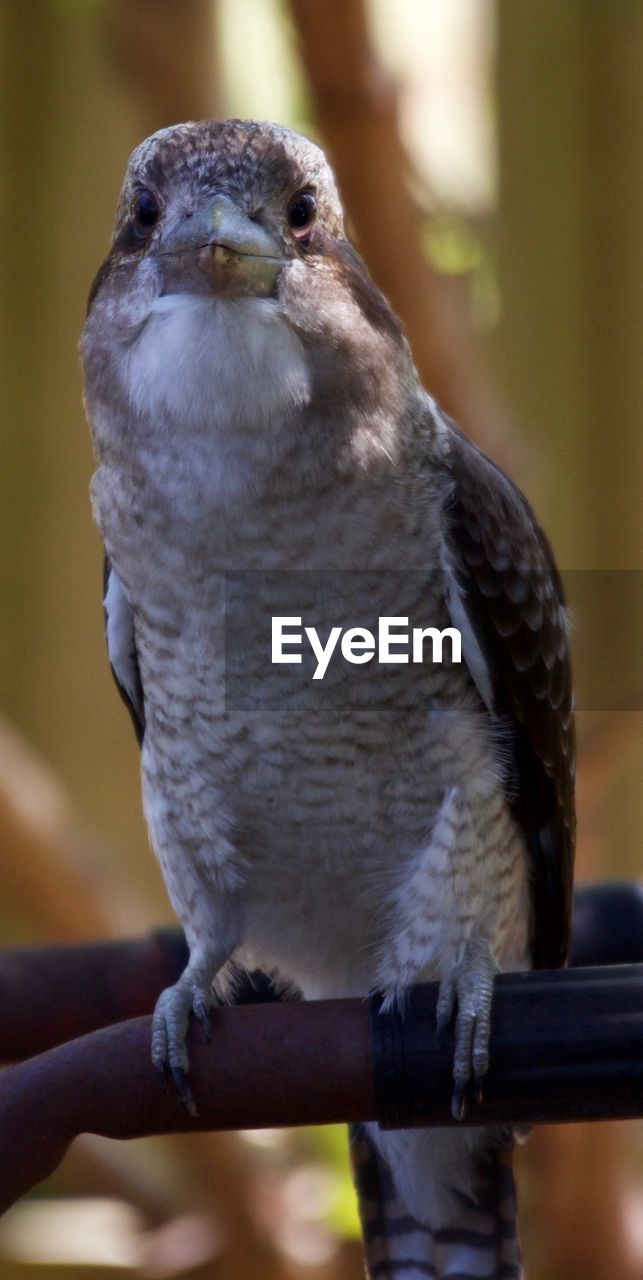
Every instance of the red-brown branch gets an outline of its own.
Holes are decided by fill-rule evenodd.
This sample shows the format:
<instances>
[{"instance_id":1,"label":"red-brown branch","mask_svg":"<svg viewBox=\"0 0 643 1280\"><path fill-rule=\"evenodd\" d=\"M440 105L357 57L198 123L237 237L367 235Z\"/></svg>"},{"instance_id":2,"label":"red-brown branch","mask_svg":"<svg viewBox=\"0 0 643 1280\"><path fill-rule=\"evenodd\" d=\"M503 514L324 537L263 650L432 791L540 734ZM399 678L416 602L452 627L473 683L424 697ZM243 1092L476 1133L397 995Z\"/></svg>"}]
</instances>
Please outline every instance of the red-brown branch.
<instances>
[{"instance_id":1,"label":"red-brown branch","mask_svg":"<svg viewBox=\"0 0 643 1280\"><path fill-rule=\"evenodd\" d=\"M199 1119L190 1118L172 1090L164 1092L150 1062L151 1021L148 1016L117 1024L65 1044L5 1070L0 1076L0 1213L56 1168L73 1138L86 1131L121 1139L186 1131L319 1123L363 1118L375 1113L370 1070L368 1005L355 1001L329 1001L316 1004L281 1003L217 1009L212 1017L213 1044L207 1046L202 1028L193 1028L189 1045L191 1086L199 1108Z\"/></svg>"}]
</instances>

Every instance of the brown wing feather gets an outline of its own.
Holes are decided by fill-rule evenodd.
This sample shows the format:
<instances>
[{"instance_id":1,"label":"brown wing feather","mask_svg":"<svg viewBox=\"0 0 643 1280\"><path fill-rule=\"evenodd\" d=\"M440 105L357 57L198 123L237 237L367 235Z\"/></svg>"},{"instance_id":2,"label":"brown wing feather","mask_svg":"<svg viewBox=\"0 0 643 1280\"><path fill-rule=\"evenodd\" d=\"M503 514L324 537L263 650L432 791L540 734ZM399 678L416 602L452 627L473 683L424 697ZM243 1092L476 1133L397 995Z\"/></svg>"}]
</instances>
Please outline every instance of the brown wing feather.
<instances>
[{"instance_id":1,"label":"brown wing feather","mask_svg":"<svg viewBox=\"0 0 643 1280\"><path fill-rule=\"evenodd\" d=\"M452 430L448 463L453 485L448 515L451 556L466 611L490 671L496 714L511 725L512 759L507 785L507 799L525 833L532 858L533 956L536 966L547 967L564 963L569 943L575 824L574 799L574 719L567 618L562 582L548 541L538 524L528 501L503 473L450 422Z\"/></svg>"},{"instance_id":2,"label":"brown wing feather","mask_svg":"<svg viewBox=\"0 0 643 1280\"><path fill-rule=\"evenodd\" d=\"M103 563L103 592L105 631L111 672L120 695L130 715L139 745L142 745L145 727L144 697L132 625L132 644L126 656L127 678L123 678L123 674L119 666L119 662L110 651L108 636L108 588L113 570L109 558L105 552Z\"/></svg>"}]
</instances>

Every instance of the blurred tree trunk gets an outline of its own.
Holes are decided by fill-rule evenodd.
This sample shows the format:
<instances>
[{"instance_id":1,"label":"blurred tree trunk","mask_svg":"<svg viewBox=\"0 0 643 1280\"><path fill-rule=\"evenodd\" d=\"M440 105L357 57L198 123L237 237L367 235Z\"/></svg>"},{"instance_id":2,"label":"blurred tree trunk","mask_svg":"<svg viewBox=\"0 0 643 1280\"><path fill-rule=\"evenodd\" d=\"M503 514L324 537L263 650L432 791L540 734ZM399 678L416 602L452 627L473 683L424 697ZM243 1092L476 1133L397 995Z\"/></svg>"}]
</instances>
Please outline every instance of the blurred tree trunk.
<instances>
[{"instance_id":1,"label":"blurred tree trunk","mask_svg":"<svg viewBox=\"0 0 643 1280\"><path fill-rule=\"evenodd\" d=\"M89 285L106 251L125 159L138 133L115 90L101 54L95 6L35 4L4 0L0 8L3 106L0 118L4 155L3 171L11 173L11 182L3 183L0 216L5 331L0 354L2 374L2 450L0 519L4 570L0 702L37 749L60 772L96 828L108 831L123 859L122 874L138 874L137 852L147 843L140 814L137 752L115 701L104 657L101 610L101 549L91 518L88 489L93 464L89 436L82 409L77 347ZM151 900L164 901L152 867L143 869Z\"/></svg>"},{"instance_id":2,"label":"blurred tree trunk","mask_svg":"<svg viewBox=\"0 0 643 1280\"><path fill-rule=\"evenodd\" d=\"M469 300L462 280L437 273L422 250L422 230L426 215L412 192L411 165L399 137L397 93L371 48L366 0L290 0L290 6L324 144L332 160L349 219L349 229L375 280L405 324L418 370L429 391L472 437L497 454L506 448L504 418L472 329Z\"/></svg>"},{"instance_id":3,"label":"blurred tree trunk","mask_svg":"<svg viewBox=\"0 0 643 1280\"><path fill-rule=\"evenodd\" d=\"M501 198L499 261L503 319L496 350L498 370L509 399L548 463L523 478L551 533L564 570L574 612L581 737L592 721L592 707L608 708L596 731L611 730L609 689L620 699L641 693L639 656L643 631L643 511L639 482L643 472L643 363L640 352L643 304L643 6L634 0L589 4L584 0L499 0L499 119ZM625 1227L625 1126L598 1125L536 1132L522 1154L527 1174L534 1173L528 1221L535 1223L527 1243L533 1280L632 1280L641 1272L629 1249ZM579 875L640 874L641 790L633 784L623 805L623 753L613 749L612 732L602 752L602 826L591 844L580 814ZM643 765L640 714L628 755L635 774ZM630 738L622 716L613 726L619 738ZM605 570L636 570L636 574L608 574Z\"/></svg>"},{"instance_id":4,"label":"blurred tree trunk","mask_svg":"<svg viewBox=\"0 0 643 1280\"><path fill-rule=\"evenodd\" d=\"M588 4L583 0L544 0L536 7L527 0L499 0L499 122L501 202L499 261L503 303L499 369L524 423L543 440L552 459L544 497L564 567L643 569L643 505L631 475L643 476L643 363L641 356L643 293L643 7L634 0L614 0L609 4Z\"/></svg>"},{"instance_id":5,"label":"blurred tree trunk","mask_svg":"<svg viewBox=\"0 0 643 1280\"><path fill-rule=\"evenodd\" d=\"M643 303L643 7L634 0L616 0L610 5L551 0L534 7L528 0L501 0L499 7L499 109L501 200L499 259L504 318L497 348L499 372L512 402L532 438L542 442L548 468L526 478L551 531L562 568L569 571L571 605L577 604L577 683L581 710L617 708L629 694L640 707L643 677L640 659L643 618L643 505L635 477L643 476L643 363L640 352ZM639 806L627 831L617 824L618 837L633 847L638 843L643 811Z\"/></svg>"},{"instance_id":6,"label":"blurred tree trunk","mask_svg":"<svg viewBox=\"0 0 643 1280\"><path fill-rule=\"evenodd\" d=\"M184 0L178 5L175 0L107 0L104 15L104 27L114 64L127 87L128 97L142 138L164 126L183 121L223 115L221 79L216 66L215 7L212 0Z\"/></svg>"},{"instance_id":7,"label":"blurred tree trunk","mask_svg":"<svg viewBox=\"0 0 643 1280\"><path fill-rule=\"evenodd\" d=\"M640 355L643 303L643 9L635 0L616 0L612 5L547 0L536 8L526 0L501 0L499 7L499 111L501 198L499 261L504 318L496 349L499 375L532 440L542 441L548 465L523 478L550 531L567 580L574 618L575 657L581 733L584 713L641 705L643 610L643 513L639 479L643 474L643 362ZM627 806L616 789L606 828L606 866L627 875L640 865L630 852L638 848L643 820L643 796L640 791Z\"/></svg>"}]
</instances>

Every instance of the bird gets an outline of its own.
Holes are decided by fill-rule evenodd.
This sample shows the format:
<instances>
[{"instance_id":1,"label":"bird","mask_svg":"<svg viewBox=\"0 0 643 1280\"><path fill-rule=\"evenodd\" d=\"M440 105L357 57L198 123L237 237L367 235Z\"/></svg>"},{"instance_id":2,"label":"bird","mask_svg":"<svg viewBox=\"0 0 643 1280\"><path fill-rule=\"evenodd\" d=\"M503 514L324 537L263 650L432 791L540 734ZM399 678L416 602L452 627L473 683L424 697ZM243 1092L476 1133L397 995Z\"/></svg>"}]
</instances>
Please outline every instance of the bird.
<instances>
[{"instance_id":1,"label":"bird","mask_svg":"<svg viewBox=\"0 0 643 1280\"><path fill-rule=\"evenodd\" d=\"M105 622L109 661L141 743L142 799L151 842L190 950L185 972L158 999L152 1020L152 1060L192 1109L186 1037L192 1015L209 1030L211 1007L232 997L239 970L258 968L304 999L381 995L384 1008L400 1005L415 982L438 981L438 1028L454 1024L453 1125L444 1129L386 1130L369 1121L352 1135L369 1274L378 1278L517 1277L522 1273L514 1221L510 1131L466 1125L469 1091L483 1088L488 1067L494 977L500 971L564 965L569 939L574 837L574 733L568 613L552 549L523 493L456 425L421 384L402 325L349 240L333 170L320 146L283 125L234 119L173 124L144 139L129 159L107 256L93 283L81 342L85 405L97 461L90 496L105 550ZM461 655L444 643L441 661L412 660L407 635L417 626L461 637ZM343 638L320 680L297 639L315 633ZM395 637L383 655L368 643L383 621ZM273 662L269 638L276 620L290 641Z\"/></svg>"}]
</instances>

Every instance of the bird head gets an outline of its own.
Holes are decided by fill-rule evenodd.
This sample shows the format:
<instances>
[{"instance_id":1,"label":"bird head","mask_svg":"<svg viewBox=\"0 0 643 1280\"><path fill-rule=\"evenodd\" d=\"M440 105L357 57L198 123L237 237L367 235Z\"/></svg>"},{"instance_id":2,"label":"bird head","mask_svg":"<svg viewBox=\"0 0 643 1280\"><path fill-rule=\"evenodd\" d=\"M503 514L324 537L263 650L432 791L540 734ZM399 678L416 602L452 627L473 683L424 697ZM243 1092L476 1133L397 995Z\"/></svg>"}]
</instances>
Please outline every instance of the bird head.
<instances>
[{"instance_id":1,"label":"bird head","mask_svg":"<svg viewBox=\"0 0 643 1280\"><path fill-rule=\"evenodd\" d=\"M161 286L169 291L190 290L237 296L270 296L284 267L310 253L315 228L324 228L331 237L343 238L343 215L333 175L320 148L288 128L250 120L192 122L163 129L141 143L131 155L117 209L110 253L95 281L93 295L113 272L153 260Z\"/></svg>"},{"instance_id":2,"label":"bird head","mask_svg":"<svg viewBox=\"0 0 643 1280\"><path fill-rule=\"evenodd\" d=\"M110 251L92 286L83 343L88 411L96 432L101 403L113 406L120 399L131 416L214 432L286 421L314 400L326 407L358 401L366 416L381 402L392 374L415 378L400 324L345 237L343 212L333 173L320 147L286 127L261 122L233 120L186 123L161 130L137 146L130 159L118 205Z\"/></svg>"}]
</instances>

